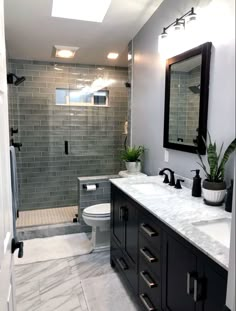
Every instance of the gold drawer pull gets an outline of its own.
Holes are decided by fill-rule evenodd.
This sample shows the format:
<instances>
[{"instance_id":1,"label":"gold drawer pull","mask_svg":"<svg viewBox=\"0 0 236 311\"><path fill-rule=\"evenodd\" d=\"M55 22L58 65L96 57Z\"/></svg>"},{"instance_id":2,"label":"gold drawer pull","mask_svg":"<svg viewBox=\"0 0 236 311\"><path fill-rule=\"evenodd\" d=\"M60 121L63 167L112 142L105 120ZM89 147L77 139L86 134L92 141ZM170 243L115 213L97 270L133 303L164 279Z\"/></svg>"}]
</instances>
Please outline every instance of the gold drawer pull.
<instances>
[{"instance_id":1,"label":"gold drawer pull","mask_svg":"<svg viewBox=\"0 0 236 311\"><path fill-rule=\"evenodd\" d=\"M159 233L153 230L149 225L145 224L141 224L140 228L150 237L154 237L159 235Z\"/></svg>"}]
</instances>

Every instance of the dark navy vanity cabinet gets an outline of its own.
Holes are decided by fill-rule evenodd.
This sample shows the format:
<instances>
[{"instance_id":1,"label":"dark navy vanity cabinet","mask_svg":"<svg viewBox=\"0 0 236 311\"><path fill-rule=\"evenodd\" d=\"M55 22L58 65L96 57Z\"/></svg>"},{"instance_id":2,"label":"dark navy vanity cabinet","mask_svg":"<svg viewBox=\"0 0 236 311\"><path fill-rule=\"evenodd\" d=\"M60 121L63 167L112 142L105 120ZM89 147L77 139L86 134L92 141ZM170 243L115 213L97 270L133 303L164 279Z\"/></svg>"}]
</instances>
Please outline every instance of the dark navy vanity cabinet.
<instances>
[{"instance_id":1,"label":"dark navy vanity cabinet","mask_svg":"<svg viewBox=\"0 0 236 311\"><path fill-rule=\"evenodd\" d=\"M227 271L220 266L186 240L179 235L112 184L111 191L111 264L120 274L121 278L126 284L130 292L135 298L140 307L140 310L153 311L223 311L226 297L227 277Z\"/></svg>"},{"instance_id":2,"label":"dark navy vanity cabinet","mask_svg":"<svg viewBox=\"0 0 236 311\"><path fill-rule=\"evenodd\" d=\"M138 207L136 203L132 201L129 197L125 195L119 190L113 187L112 186L111 217L111 236L112 234L111 243L112 265L117 267L121 271L131 287L135 294L137 293L138 287L137 273L138 261L138 233L137 229L138 225Z\"/></svg>"}]
</instances>

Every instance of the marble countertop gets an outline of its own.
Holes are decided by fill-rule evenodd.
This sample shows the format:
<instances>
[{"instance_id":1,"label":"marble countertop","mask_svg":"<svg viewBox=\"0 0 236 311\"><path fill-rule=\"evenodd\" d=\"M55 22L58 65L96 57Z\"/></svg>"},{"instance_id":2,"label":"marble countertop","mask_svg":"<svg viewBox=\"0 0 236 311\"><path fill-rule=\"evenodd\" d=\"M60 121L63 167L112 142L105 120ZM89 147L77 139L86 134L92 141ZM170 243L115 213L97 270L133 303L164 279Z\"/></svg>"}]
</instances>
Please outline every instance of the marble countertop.
<instances>
[{"instance_id":1,"label":"marble countertop","mask_svg":"<svg viewBox=\"0 0 236 311\"><path fill-rule=\"evenodd\" d=\"M193 223L203 222L225 218L231 219L231 214L224 211L224 207L214 207L205 205L202 198L195 198L191 196L191 190L184 187L180 190L173 188L168 185L163 183L163 176L152 176L150 177L138 177L113 179L109 180L116 186L151 213L161 221L188 241L228 271L229 263L229 248L219 242L207 234L200 231Z\"/></svg>"}]
</instances>

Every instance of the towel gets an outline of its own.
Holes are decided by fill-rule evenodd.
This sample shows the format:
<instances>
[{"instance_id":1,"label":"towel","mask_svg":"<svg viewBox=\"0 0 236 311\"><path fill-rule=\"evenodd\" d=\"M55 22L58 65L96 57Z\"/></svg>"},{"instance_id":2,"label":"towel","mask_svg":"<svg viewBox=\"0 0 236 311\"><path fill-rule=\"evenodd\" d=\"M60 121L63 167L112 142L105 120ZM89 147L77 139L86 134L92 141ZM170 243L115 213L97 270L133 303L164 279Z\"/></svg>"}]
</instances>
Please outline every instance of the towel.
<instances>
[{"instance_id":1,"label":"towel","mask_svg":"<svg viewBox=\"0 0 236 311\"><path fill-rule=\"evenodd\" d=\"M16 236L16 227L17 213L19 206L18 188L17 169L16 157L15 148L14 146L10 146L10 155L11 173L11 181L12 199L12 204L13 216L13 220L14 236Z\"/></svg>"}]
</instances>

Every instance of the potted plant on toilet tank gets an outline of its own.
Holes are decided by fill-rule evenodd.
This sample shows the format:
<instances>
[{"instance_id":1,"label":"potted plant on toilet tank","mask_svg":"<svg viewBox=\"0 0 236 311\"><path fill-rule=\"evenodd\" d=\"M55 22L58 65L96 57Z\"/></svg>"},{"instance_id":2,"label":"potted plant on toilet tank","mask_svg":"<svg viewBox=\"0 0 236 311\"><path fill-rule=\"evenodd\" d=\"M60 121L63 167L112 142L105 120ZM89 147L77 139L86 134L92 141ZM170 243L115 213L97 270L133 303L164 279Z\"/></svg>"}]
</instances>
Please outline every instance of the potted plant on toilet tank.
<instances>
[{"instance_id":1,"label":"potted plant on toilet tank","mask_svg":"<svg viewBox=\"0 0 236 311\"><path fill-rule=\"evenodd\" d=\"M225 166L228 161L231 154L235 151L236 147L236 139L234 139L226 149L223 155L223 148L223 143L221 146L218 153L216 142L212 143L211 137L209 133L209 141L208 146L205 142L207 152L206 156L208 164L204 163L202 156L198 154L200 161L199 165L202 167L206 175L206 179L203 182L203 196L206 204L213 205L217 206L222 204L224 200L226 192L226 183L224 178L225 176Z\"/></svg>"},{"instance_id":2,"label":"potted plant on toilet tank","mask_svg":"<svg viewBox=\"0 0 236 311\"><path fill-rule=\"evenodd\" d=\"M134 146L132 147L127 147L122 151L121 155L121 159L125 161L126 169L127 169L129 173L137 173L141 171L141 156L143 155L144 151L144 147L142 146L137 146L139 147Z\"/></svg>"}]
</instances>

